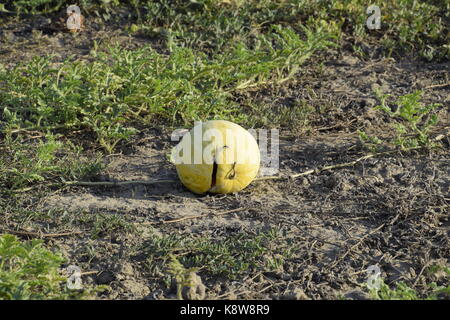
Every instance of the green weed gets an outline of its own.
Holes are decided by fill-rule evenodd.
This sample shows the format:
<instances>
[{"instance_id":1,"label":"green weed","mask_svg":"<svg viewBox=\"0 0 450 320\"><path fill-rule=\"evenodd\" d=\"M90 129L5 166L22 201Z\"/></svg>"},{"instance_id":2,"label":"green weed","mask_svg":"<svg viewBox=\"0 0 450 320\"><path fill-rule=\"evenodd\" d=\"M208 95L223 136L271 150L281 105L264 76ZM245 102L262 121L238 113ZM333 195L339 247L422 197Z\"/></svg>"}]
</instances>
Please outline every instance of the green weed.
<instances>
[{"instance_id":1,"label":"green weed","mask_svg":"<svg viewBox=\"0 0 450 320\"><path fill-rule=\"evenodd\" d=\"M115 19L114 13L124 7L128 13L131 27L127 28L133 33L141 32L149 36L161 38L180 46L194 48L211 53L219 53L231 43L246 41L259 34L264 34L274 25L289 25L297 29L304 26L314 29L324 21L340 36L343 35L355 42L361 41L380 44L386 55L414 51L424 58L430 60L437 60L450 57L448 38L450 3L445 0L426 1L422 0L396 0L373 3L380 7L381 17L381 30L368 30L366 26L368 15L366 11L369 4L363 0L325 0L315 1L293 0L266 0L232 1L210 0L185 1L181 0L134 0L128 1L80 0L78 4L86 16L102 17L105 21ZM72 2L64 0L41 0L21 1L6 1L2 11L38 14L53 12L68 6Z\"/></svg>"},{"instance_id":2,"label":"green weed","mask_svg":"<svg viewBox=\"0 0 450 320\"><path fill-rule=\"evenodd\" d=\"M111 214L97 214L87 220L89 221L84 221L84 223L90 226L91 230L92 237L95 239L107 235L113 235L119 232L131 232L135 231L135 227L130 223L126 221L123 217L117 215Z\"/></svg>"},{"instance_id":3,"label":"green weed","mask_svg":"<svg viewBox=\"0 0 450 320\"><path fill-rule=\"evenodd\" d=\"M443 282L448 283L443 285L439 285L434 282L426 284L426 295L423 299L416 290L403 281L397 282L395 288L390 288L381 278L380 289L373 289L369 290L371 298L377 300L419 300L424 299L429 300L448 299L450 296L450 285L448 281L450 274L450 268L437 264L429 266L426 270L426 274L431 275L436 274L440 271L444 273Z\"/></svg>"},{"instance_id":4,"label":"green weed","mask_svg":"<svg viewBox=\"0 0 450 320\"><path fill-rule=\"evenodd\" d=\"M430 140L429 133L432 128L438 123L438 115L431 113L441 104L435 104L425 105L420 102L422 91L416 91L416 92L399 97L393 105L389 106L386 101L389 95L384 95L380 92L375 92L382 103L374 108L384 111L387 114L395 121L391 126L395 129L396 137L387 142L399 147L404 150L423 146L428 147L433 147L437 145ZM383 140L378 137L371 137L361 130L359 134L362 141L372 149L378 145L382 144Z\"/></svg>"},{"instance_id":5,"label":"green weed","mask_svg":"<svg viewBox=\"0 0 450 320\"><path fill-rule=\"evenodd\" d=\"M69 290L65 285L67 278L62 276L60 269L61 265L65 260L61 255L53 253L44 247L42 241L34 240L26 242L21 242L14 235L5 234L0 236L0 300L22 300L55 299L59 300L89 298L92 297L93 287L80 291Z\"/></svg>"},{"instance_id":6,"label":"green weed","mask_svg":"<svg viewBox=\"0 0 450 320\"><path fill-rule=\"evenodd\" d=\"M156 236L145 245L145 251L148 252L148 266L153 275L163 271L163 267L167 262L171 255L175 256L181 264L187 268L197 268L206 272L212 275L219 275L234 279L247 272L258 270L267 271L271 271L279 269L283 264L285 259L290 258L292 249L288 246L275 248L275 244L280 236L279 232L275 230L265 232L260 231L255 235L241 233L224 239L198 238L187 236L178 235Z\"/></svg>"},{"instance_id":7,"label":"green weed","mask_svg":"<svg viewBox=\"0 0 450 320\"><path fill-rule=\"evenodd\" d=\"M421 91L417 91L411 94L408 94L397 99L396 104L396 110L392 111L391 107L386 104L386 99L389 95L379 95L382 104L375 108L385 111L391 118L400 118L401 122L394 124L397 134L394 144L404 149L408 148L412 148L420 146L433 146L428 134L430 129L438 123L438 115L430 113L441 105L439 104L423 105L420 101L421 95Z\"/></svg>"},{"instance_id":8,"label":"green weed","mask_svg":"<svg viewBox=\"0 0 450 320\"><path fill-rule=\"evenodd\" d=\"M372 289L370 293L372 299L379 300L422 300L423 298L420 297L416 290L412 288L403 282L397 282L396 287L392 289L388 286L383 281L379 290ZM450 285L445 286L438 286L434 283L429 284L430 291L431 293L424 299L428 300L438 300L440 296L445 296L449 297L450 293Z\"/></svg>"},{"instance_id":9,"label":"green weed","mask_svg":"<svg viewBox=\"0 0 450 320\"><path fill-rule=\"evenodd\" d=\"M4 144L0 143L0 148L4 150L0 154L0 184L11 190L20 189L30 185L40 183L52 181L55 183L62 182L62 180L71 180L93 175L100 171L103 167L102 163L99 157L89 159L81 157L82 149L69 142L65 143L57 140L58 136L48 134L41 140L32 144L24 144L20 138L6 137Z\"/></svg>"},{"instance_id":10,"label":"green weed","mask_svg":"<svg viewBox=\"0 0 450 320\"><path fill-rule=\"evenodd\" d=\"M170 56L163 55L148 47L135 51L130 51L114 47L105 52L93 52L97 61L89 63L67 60L59 65L54 65L50 58L36 57L29 64L17 66L11 70L0 70L0 82L5 89L0 93L2 115L5 123L3 131L6 135L19 130L48 131L52 130L75 131L83 130L94 133L98 144L111 154L118 142L129 139L138 130L130 125L134 120L145 124L160 121L174 125L190 125L194 120L227 119L239 122L245 121L245 115L239 112L239 107L230 101L234 92L271 83L282 83L293 77L300 65L314 53L331 45L329 33L321 26L314 30L303 28L307 39L303 40L292 29L274 26L272 34L264 37L259 37L255 48L251 49L242 43L238 43L230 50L211 59L201 53L195 54L190 48L173 47Z\"/></svg>"}]
</instances>

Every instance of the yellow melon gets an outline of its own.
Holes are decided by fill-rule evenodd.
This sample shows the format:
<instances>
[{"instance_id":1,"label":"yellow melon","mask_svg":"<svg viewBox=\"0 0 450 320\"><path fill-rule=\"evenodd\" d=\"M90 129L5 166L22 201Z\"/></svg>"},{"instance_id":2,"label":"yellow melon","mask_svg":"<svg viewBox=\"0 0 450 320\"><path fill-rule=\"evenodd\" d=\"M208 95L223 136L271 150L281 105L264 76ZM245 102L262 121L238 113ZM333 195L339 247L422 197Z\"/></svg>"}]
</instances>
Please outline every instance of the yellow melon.
<instances>
[{"instance_id":1,"label":"yellow melon","mask_svg":"<svg viewBox=\"0 0 450 320\"><path fill-rule=\"evenodd\" d=\"M213 120L209 121L196 123L193 129L183 136L179 144L173 149L171 159L176 166L177 173L182 183L191 191L198 194L203 194L207 192L227 194L237 192L248 186L257 175L260 164L260 153L258 145L254 137L246 130L240 126L231 122L222 120Z\"/></svg>"}]
</instances>

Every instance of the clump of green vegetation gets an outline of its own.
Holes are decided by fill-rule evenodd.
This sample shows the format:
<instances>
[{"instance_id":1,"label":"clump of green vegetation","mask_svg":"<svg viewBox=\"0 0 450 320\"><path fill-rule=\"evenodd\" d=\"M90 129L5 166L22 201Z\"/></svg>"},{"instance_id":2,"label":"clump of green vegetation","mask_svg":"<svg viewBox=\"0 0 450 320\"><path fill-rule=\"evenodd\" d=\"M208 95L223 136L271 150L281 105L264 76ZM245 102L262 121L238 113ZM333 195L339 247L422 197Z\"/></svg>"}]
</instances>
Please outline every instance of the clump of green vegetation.
<instances>
[{"instance_id":1,"label":"clump of green vegetation","mask_svg":"<svg viewBox=\"0 0 450 320\"><path fill-rule=\"evenodd\" d=\"M374 3L379 6L381 15L381 30L368 30L366 26L368 1L362 0L322 0L318 1L280 0L198 0L194 1L174 0L133 0L129 1L119 0L79 0L78 4L85 15L95 17L101 17L107 21L118 18L114 13L125 7L130 21L128 29L131 33L142 32L150 36L162 38L183 46L216 53L221 51L233 42L246 41L259 34L263 34L275 24L314 28L324 22L338 33L346 36L353 44L355 50L361 52L359 42L367 42L377 44L384 49L386 55L397 54L414 51L424 58L431 60L448 59L450 55L448 39L450 4L447 0L393 0ZM9 1L0 7L0 11L37 14L48 13L63 9L73 2L66 0L29 0Z\"/></svg>"},{"instance_id":2,"label":"clump of green vegetation","mask_svg":"<svg viewBox=\"0 0 450 320\"><path fill-rule=\"evenodd\" d=\"M427 290L426 297L420 297L419 293L413 288L403 281L397 282L395 288L391 288L380 278L380 285L379 289L374 288L369 290L371 298L377 300L420 300L424 299L429 300L448 299L450 296L450 286L448 279L450 276L450 269L444 266L435 264L428 267L426 273L430 275L435 274L440 271L444 273L444 278L447 284L443 285L439 285L434 282L426 284Z\"/></svg>"},{"instance_id":3,"label":"clump of green vegetation","mask_svg":"<svg viewBox=\"0 0 450 320\"><path fill-rule=\"evenodd\" d=\"M265 232L260 231L255 234L257 235L242 233L222 239L212 239L208 237L197 238L186 235L179 235L173 234L165 236L155 236L145 245L145 249L148 254L147 262L150 270L155 275L163 271L171 256L177 257L177 261L187 268L196 268L205 272L211 275L217 275L224 276L230 279L235 279L245 273L257 270L264 271L273 271L282 268L284 261L292 255L292 248L285 240L282 245L279 243L280 235L278 230L273 229Z\"/></svg>"},{"instance_id":4,"label":"clump of green vegetation","mask_svg":"<svg viewBox=\"0 0 450 320\"><path fill-rule=\"evenodd\" d=\"M82 221L87 224L91 227L91 234L94 239L101 237L101 236L117 234L119 232L135 232L135 226L127 221L122 217L118 215L114 214L97 214L93 215L88 215L89 218Z\"/></svg>"},{"instance_id":5,"label":"clump of green vegetation","mask_svg":"<svg viewBox=\"0 0 450 320\"><path fill-rule=\"evenodd\" d=\"M398 282L395 288L391 289L388 285L382 282L379 290L372 289L370 293L372 299L379 300L423 300L419 296L416 290L412 288L403 282ZM439 296L443 296L450 297L450 285L445 286L438 286L433 283L429 285L431 292L428 297L424 298L427 300L436 300L440 299Z\"/></svg>"},{"instance_id":6,"label":"clump of green vegetation","mask_svg":"<svg viewBox=\"0 0 450 320\"><path fill-rule=\"evenodd\" d=\"M413 50L418 51L421 56L429 60L436 59L449 58L450 54L447 40L448 24L446 20L449 16L450 4L446 1L438 1L395 0L373 3L379 6L381 15L381 30L370 30L366 28L367 15L366 10L369 4L362 0L350 0L342 1L335 0L329 1L329 9L330 19L344 20L343 33L354 35L358 41L379 42L384 48L385 54L389 55L395 52L399 53ZM322 2L319 6L323 6Z\"/></svg>"},{"instance_id":7,"label":"clump of green vegetation","mask_svg":"<svg viewBox=\"0 0 450 320\"><path fill-rule=\"evenodd\" d=\"M381 105L375 107L386 112L391 118L399 117L404 123L396 123L395 126L397 133L394 143L404 149L408 148L412 148L420 146L432 146L428 133L429 133L430 129L438 123L438 118L436 114L430 114L433 110L440 106L440 104L425 105L420 102L422 91L418 91L401 97L396 101L397 107L394 112L386 103L386 98L390 95L385 95L381 96ZM413 135L410 137L407 135Z\"/></svg>"},{"instance_id":8,"label":"clump of green vegetation","mask_svg":"<svg viewBox=\"0 0 450 320\"><path fill-rule=\"evenodd\" d=\"M374 108L384 111L396 122L391 126L393 126L396 132L396 137L387 142L399 147L403 150L420 147L433 147L437 145L430 140L429 133L432 128L438 123L438 118L437 114L432 114L433 109L434 111L441 104L435 104L425 105L420 102L422 91L418 91L402 96L397 99L394 107L389 106L386 101L390 95L384 95L377 91L377 95L382 103ZM382 145L383 140L378 137L372 137L361 131L359 132L361 140L371 148Z\"/></svg>"},{"instance_id":9,"label":"clump of green vegetation","mask_svg":"<svg viewBox=\"0 0 450 320\"><path fill-rule=\"evenodd\" d=\"M387 285L382 281L379 290L373 289L371 291L371 295L372 299L379 300L417 300L419 299L416 291L403 282L398 282L396 288L392 289Z\"/></svg>"},{"instance_id":10,"label":"clump of green vegetation","mask_svg":"<svg viewBox=\"0 0 450 320\"><path fill-rule=\"evenodd\" d=\"M376 152L380 149L382 144L382 140L379 138L375 136L368 135L365 131L358 130L358 132L360 140L368 150L372 152Z\"/></svg>"},{"instance_id":11,"label":"clump of green vegetation","mask_svg":"<svg viewBox=\"0 0 450 320\"><path fill-rule=\"evenodd\" d=\"M65 260L61 255L54 253L44 247L42 241L34 240L26 242L21 242L13 235L5 234L0 236L0 300L56 299L61 300L73 299L92 298L93 288L87 288L84 290L69 290L66 285L67 277L63 277L60 269L61 265Z\"/></svg>"},{"instance_id":12,"label":"clump of green vegetation","mask_svg":"<svg viewBox=\"0 0 450 320\"><path fill-rule=\"evenodd\" d=\"M145 124L159 120L174 125L189 125L195 120L218 118L242 122L245 118L238 106L230 101L231 94L237 91L270 83L281 83L293 77L299 66L315 52L333 44L329 39L333 36L320 26L315 30L304 28L306 40L302 40L292 29L276 26L269 35L259 37L257 46L252 49L239 42L230 50L211 59L202 53L196 54L192 49L173 46L169 56L163 55L148 46L133 52L116 47L104 52L94 52L95 62L72 61L68 60L56 67L49 57L36 57L30 63L17 66L11 70L0 69L0 83L3 87L0 97L2 101L2 116L5 122L3 131L6 135L19 130L38 131L61 130L72 131L85 130L95 134L98 144L110 153L120 141L131 137L138 130L130 126L131 121L138 121Z\"/></svg>"},{"instance_id":13,"label":"clump of green vegetation","mask_svg":"<svg viewBox=\"0 0 450 320\"><path fill-rule=\"evenodd\" d=\"M143 20L151 24L143 23L142 30L152 35L165 34L170 30L172 39L184 46L195 47L205 50L220 51L231 41L247 39L259 33L263 33L274 24L288 24L292 26L301 26L314 27L324 22L339 35L345 34L353 39L355 43L363 42L381 43L386 55L407 50L417 50L422 57L430 60L450 57L447 36L448 25L447 21L450 10L449 2L442 0L433 2L410 0L393 0L379 3L381 15L381 30L367 30L366 23L369 16L366 11L369 4L363 0L302 1L294 0L279 1L275 0L225 1L206 0L193 2L160 0L162 1L143 1L138 3L144 8ZM355 50L359 50L359 46L355 44Z\"/></svg>"},{"instance_id":14,"label":"clump of green vegetation","mask_svg":"<svg viewBox=\"0 0 450 320\"><path fill-rule=\"evenodd\" d=\"M6 187L10 190L16 190L31 185L35 185L39 183L52 181L55 183L60 183L65 180L70 180L93 175L103 168L99 155L90 159L81 157L82 149L67 141L63 142L57 140L58 135L47 134L41 137L39 132L35 132L43 140L38 140L36 143L24 144L21 138L14 138L10 135L5 136L4 145L0 145L0 184Z\"/></svg>"},{"instance_id":15,"label":"clump of green vegetation","mask_svg":"<svg viewBox=\"0 0 450 320\"><path fill-rule=\"evenodd\" d=\"M0 4L0 12L4 11L5 12L10 12L8 11L13 10L18 14L24 13L37 14L49 12L56 10L61 6L62 2L60 0L58 5L54 0L18 0L14 1L6 1L6 4ZM10 10L7 10L6 7L10 8Z\"/></svg>"},{"instance_id":16,"label":"clump of green vegetation","mask_svg":"<svg viewBox=\"0 0 450 320\"><path fill-rule=\"evenodd\" d=\"M49 14L68 7L70 5L74 4L74 1L64 0L3 0L4 4L0 4L0 12L14 13L18 15L25 14ZM79 0L75 2L79 7L96 14L102 14L105 18L109 18L108 14L110 10L119 6L126 2L119 0ZM138 3L132 0L131 2Z\"/></svg>"}]
</instances>

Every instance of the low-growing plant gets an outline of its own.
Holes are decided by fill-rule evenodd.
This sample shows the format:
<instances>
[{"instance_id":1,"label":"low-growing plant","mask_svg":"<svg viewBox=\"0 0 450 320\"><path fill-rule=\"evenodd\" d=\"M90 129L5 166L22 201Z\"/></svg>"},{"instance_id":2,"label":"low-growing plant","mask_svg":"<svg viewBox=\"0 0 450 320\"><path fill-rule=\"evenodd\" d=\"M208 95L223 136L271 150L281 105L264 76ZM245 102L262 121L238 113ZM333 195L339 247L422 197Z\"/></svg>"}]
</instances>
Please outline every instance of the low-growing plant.
<instances>
[{"instance_id":1,"label":"low-growing plant","mask_svg":"<svg viewBox=\"0 0 450 320\"><path fill-rule=\"evenodd\" d=\"M293 77L300 65L314 53L334 44L329 40L333 37L323 25L314 30L304 27L305 39L289 28L274 25L272 33L258 38L257 44L252 50L243 43L238 43L228 51L211 58L202 53L196 53L191 49L174 46L169 56L161 54L149 47L133 51L113 47L104 52L93 51L96 61L88 63L69 59L58 65L53 64L50 57L35 57L30 63L19 65L10 70L0 69L0 85L4 88L0 93L2 118L5 123L3 131L6 135L19 131L86 131L95 134L97 143L111 154L119 141L129 139L138 130L130 124L138 121L144 124L162 121L171 125L191 125L194 120L227 119L237 122L244 122L247 116L241 112L239 106L231 101L232 95L238 91L271 83L281 83Z\"/></svg>"},{"instance_id":2,"label":"low-growing plant","mask_svg":"<svg viewBox=\"0 0 450 320\"><path fill-rule=\"evenodd\" d=\"M398 282L395 289L391 289L388 285L381 281L379 289L372 289L370 293L372 299L379 300L417 300L419 299L416 291L403 282Z\"/></svg>"},{"instance_id":3,"label":"low-growing plant","mask_svg":"<svg viewBox=\"0 0 450 320\"><path fill-rule=\"evenodd\" d=\"M133 33L139 30L150 36L162 38L183 47L187 47L215 53L222 51L235 41L246 41L259 33L265 34L272 26L278 24L299 27L303 25L313 29L323 21L336 27L337 34L345 34L359 41L381 44L387 55L409 51L413 51L430 60L449 58L450 52L448 45L448 21L450 9L450 2L443 0L432 1L402 0L394 0L377 3L381 13L381 30L369 30L365 27L368 16L366 11L369 4L363 0L302 1L294 0L253 0L243 1L199 0L195 1L173 0L79 0L78 3L84 15L100 17L106 22L114 19L118 10L125 7L132 27L126 28ZM0 11L12 12L18 14L24 13L39 14L51 13L69 6L73 2L66 0L21 0L17 1L7 0L5 4L0 4Z\"/></svg>"},{"instance_id":4,"label":"low-growing plant","mask_svg":"<svg viewBox=\"0 0 450 320\"><path fill-rule=\"evenodd\" d=\"M447 284L439 285L435 282L427 283L425 286L425 296L421 297L418 291L403 281L396 282L394 287L392 288L381 279L379 283L380 284L379 288L375 288L369 289L370 298L377 300L419 300L424 299L429 300L448 299L450 296L450 286L449 282L450 274L450 269L444 265L435 264L428 267L425 273L431 275L441 272L445 273L441 282L445 283Z\"/></svg>"},{"instance_id":5,"label":"low-growing plant","mask_svg":"<svg viewBox=\"0 0 450 320\"><path fill-rule=\"evenodd\" d=\"M42 241L36 240L21 242L16 236L8 234L0 235L0 300L25 300L56 299L60 300L73 299L91 298L95 288L88 287L83 290L71 290L66 286L67 276L62 275L61 265L66 260L59 254L51 251L45 248Z\"/></svg>"},{"instance_id":6,"label":"low-growing plant","mask_svg":"<svg viewBox=\"0 0 450 320\"><path fill-rule=\"evenodd\" d=\"M0 184L9 190L14 190L44 182L60 183L64 180L72 180L93 175L103 168L103 164L98 156L94 158L86 158L80 157L82 150L69 142L65 143L57 140L58 136L48 134L34 144L24 144L21 138L14 138L8 135L3 143L0 142L0 146L3 150L0 154Z\"/></svg>"},{"instance_id":7,"label":"low-growing plant","mask_svg":"<svg viewBox=\"0 0 450 320\"><path fill-rule=\"evenodd\" d=\"M375 108L385 111L391 118L399 118L404 121L394 124L397 134L394 143L404 149L408 148L412 148L420 146L433 146L428 134L430 129L438 123L438 115L430 113L435 109L441 105L439 104L435 104L425 105L420 102L422 91L417 91L413 93L405 95L397 99L395 112L386 102L386 98L390 95L379 95L382 104Z\"/></svg>"},{"instance_id":8,"label":"low-growing plant","mask_svg":"<svg viewBox=\"0 0 450 320\"><path fill-rule=\"evenodd\" d=\"M93 238L97 238L106 234L111 235L115 234L120 231L125 232L133 232L135 229L134 225L126 221L123 217L113 214L96 214L90 219L89 224L92 229L91 233Z\"/></svg>"},{"instance_id":9,"label":"low-growing plant","mask_svg":"<svg viewBox=\"0 0 450 320\"><path fill-rule=\"evenodd\" d=\"M377 90L376 94L381 103L375 109L384 111L391 119L395 121L391 126L395 129L396 134L395 138L385 141L399 147L403 150L419 147L433 147L437 145L430 140L429 133L432 128L438 123L438 115L432 112L441 104L435 104L425 105L420 102L422 92L419 91L399 97L393 105L388 105L386 101L390 95L385 95ZM375 150L382 144L383 140L377 137L370 136L363 131L359 131L360 138L371 150Z\"/></svg>"},{"instance_id":10,"label":"low-growing plant","mask_svg":"<svg viewBox=\"0 0 450 320\"><path fill-rule=\"evenodd\" d=\"M207 51L219 52L230 45L233 41L251 39L255 34L266 33L272 25L279 24L298 27L302 25L313 28L325 21L329 26L333 26L337 35L345 34L364 42L381 43L386 55L414 50L427 59L442 59L450 55L446 33L450 4L445 1L392 0L378 3L381 14L381 30L368 30L366 26L368 15L366 11L369 4L363 0L302 1L294 0L279 1L275 0L223 1L212 1L208 0L191 2L161 0L159 1L144 1L142 5L145 9L144 20L149 22L142 25L143 31L152 36L166 35L166 31L171 30L172 40L180 45Z\"/></svg>"},{"instance_id":11,"label":"low-growing plant","mask_svg":"<svg viewBox=\"0 0 450 320\"><path fill-rule=\"evenodd\" d=\"M382 281L379 289L374 289L370 290L370 295L372 299L379 300L420 300L424 299L429 300L437 300L443 297L450 297L450 285L444 286L439 286L434 283L428 285L429 289L429 293L427 297L421 298L416 290L408 285L404 282L400 282L396 283L396 287L392 289L386 284Z\"/></svg>"},{"instance_id":12,"label":"low-growing plant","mask_svg":"<svg viewBox=\"0 0 450 320\"><path fill-rule=\"evenodd\" d=\"M286 259L290 257L292 253L292 248L285 244L281 244L275 248L275 244L280 238L280 233L276 230L271 230L266 232L258 231L256 235L250 234L242 233L222 239L213 239L208 237L196 238L188 236L179 235L155 236L150 241L145 244L145 249L148 255L147 261L150 271L154 274L163 271L163 266L170 260L171 255L175 256L180 263L187 268L197 268L212 275L219 275L234 279L248 272L256 270L272 271L281 267Z\"/></svg>"}]
</instances>

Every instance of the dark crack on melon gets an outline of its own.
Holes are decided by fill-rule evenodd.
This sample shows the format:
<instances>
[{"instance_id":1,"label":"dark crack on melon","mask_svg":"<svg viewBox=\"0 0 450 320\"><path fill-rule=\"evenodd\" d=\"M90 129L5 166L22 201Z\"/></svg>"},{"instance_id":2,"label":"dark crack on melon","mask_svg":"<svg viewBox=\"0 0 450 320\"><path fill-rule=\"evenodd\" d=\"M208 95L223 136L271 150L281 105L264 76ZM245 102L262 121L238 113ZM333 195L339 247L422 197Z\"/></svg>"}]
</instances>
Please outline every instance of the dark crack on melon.
<instances>
[{"instance_id":1,"label":"dark crack on melon","mask_svg":"<svg viewBox=\"0 0 450 320\"><path fill-rule=\"evenodd\" d=\"M217 163L214 160L213 167L212 177L211 184L211 188L213 188L216 184L216 180L217 180L216 178L218 167Z\"/></svg>"}]
</instances>

